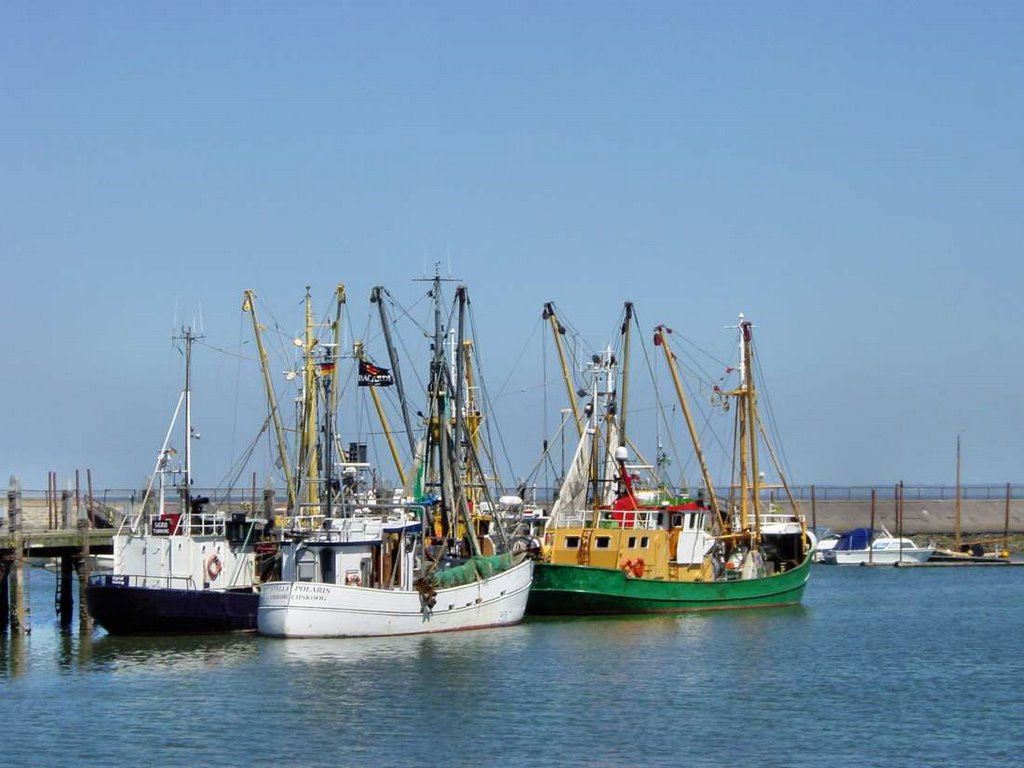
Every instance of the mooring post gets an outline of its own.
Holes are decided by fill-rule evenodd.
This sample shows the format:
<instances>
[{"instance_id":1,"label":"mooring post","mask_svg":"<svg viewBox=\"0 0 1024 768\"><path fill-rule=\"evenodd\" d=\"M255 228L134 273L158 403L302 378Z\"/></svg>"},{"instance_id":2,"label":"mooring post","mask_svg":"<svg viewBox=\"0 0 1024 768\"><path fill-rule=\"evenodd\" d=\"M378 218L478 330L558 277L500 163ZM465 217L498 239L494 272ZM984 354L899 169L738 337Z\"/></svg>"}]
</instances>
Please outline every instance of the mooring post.
<instances>
[{"instance_id":1,"label":"mooring post","mask_svg":"<svg viewBox=\"0 0 1024 768\"><path fill-rule=\"evenodd\" d=\"M62 518L62 523L61 527L66 530L75 530L76 526L76 522L72 505L72 494L70 489L66 489L61 492Z\"/></svg>"},{"instance_id":2,"label":"mooring post","mask_svg":"<svg viewBox=\"0 0 1024 768\"><path fill-rule=\"evenodd\" d=\"M81 564L78 572L79 580L79 625L80 633L91 633L93 628L93 621L88 609L87 602L85 598L87 587L91 574L90 539L90 521L88 515L88 510L82 510L79 503L80 495L79 476L76 469L75 507L78 514L77 524L82 536L81 557Z\"/></svg>"},{"instance_id":3,"label":"mooring post","mask_svg":"<svg viewBox=\"0 0 1024 768\"><path fill-rule=\"evenodd\" d=\"M268 485L263 492L263 512L264 518L269 524L273 524L274 520L275 496L274 488Z\"/></svg>"},{"instance_id":4,"label":"mooring post","mask_svg":"<svg viewBox=\"0 0 1024 768\"><path fill-rule=\"evenodd\" d=\"M60 558L61 569L60 574L60 599L58 607L60 626L65 629L71 626L73 613L73 600L72 591L74 564L74 557L70 552L66 552Z\"/></svg>"},{"instance_id":5,"label":"mooring post","mask_svg":"<svg viewBox=\"0 0 1024 768\"><path fill-rule=\"evenodd\" d=\"M10 585L10 626L13 634L24 635L29 634L28 614L24 601L24 556L22 540L22 511L21 502L22 496L19 481L12 475L9 482L8 499L8 513L9 527L13 540L13 559L8 577Z\"/></svg>"},{"instance_id":6,"label":"mooring post","mask_svg":"<svg viewBox=\"0 0 1024 768\"><path fill-rule=\"evenodd\" d=\"M0 550L0 636L5 635L9 624L10 613L9 594L9 585L8 574L12 563L13 557L5 550Z\"/></svg>"},{"instance_id":7,"label":"mooring post","mask_svg":"<svg viewBox=\"0 0 1024 768\"><path fill-rule=\"evenodd\" d=\"M78 570L79 592L80 596L79 605L79 625L80 633L92 633L93 623L85 597L88 583L91 575L91 566L89 530L88 519L79 521L79 526L82 536L82 544L80 558L80 566Z\"/></svg>"}]
</instances>

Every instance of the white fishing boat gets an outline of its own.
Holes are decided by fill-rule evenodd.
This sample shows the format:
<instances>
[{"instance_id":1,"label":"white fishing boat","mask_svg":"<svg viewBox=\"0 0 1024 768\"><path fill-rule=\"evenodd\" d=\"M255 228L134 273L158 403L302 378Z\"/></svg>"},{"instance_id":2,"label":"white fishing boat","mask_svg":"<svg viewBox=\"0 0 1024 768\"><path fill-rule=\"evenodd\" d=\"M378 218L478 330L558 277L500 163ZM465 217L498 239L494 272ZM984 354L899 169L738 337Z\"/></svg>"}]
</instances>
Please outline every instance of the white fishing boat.
<instances>
[{"instance_id":1,"label":"white fishing boat","mask_svg":"<svg viewBox=\"0 0 1024 768\"><path fill-rule=\"evenodd\" d=\"M283 549L282 581L263 585L259 608L259 632L277 637L345 637L411 634L482 628L514 623L522 618L531 581L532 560L521 560L517 565L512 555L466 558L430 575L423 575L423 524L414 516L396 508L391 514L377 516L366 510L353 518L327 520L327 529L313 538Z\"/></svg>"},{"instance_id":2,"label":"white fishing boat","mask_svg":"<svg viewBox=\"0 0 1024 768\"><path fill-rule=\"evenodd\" d=\"M245 513L208 509L210 498L193 494L190 445L195 436L191 422L191 348L196 338L191 329L183 330L185 362L185 385L138 514L126 516L113 538L113 555L108 570L91 576L85 596L93 619L111 634L165 634L254 631L256 627L256 543L262 532L262 522L248 519ZM184 410L184 462L176 462L177 453L169 444L180 410ZM168 478L174 491L172 500L168 500Z\"/></svg>"},{"instance_id":3,"label":"white fishing boat","mask_svg":"<svg viewBox=\"0 0 1024 768\"><path fill-rule=\"evenodd\" d=\"M874 530L867 528L859 528L841 534L833 547L822 552L822 562L831 565L891 565L899 563L922 563L927 561L935 551L934 544L922 547L906 536L893 536L887 529Z\"/></svg>"},{"instance_id":4,"label":"white fishing boat","mask_svg":"<svg viewBox=\"0 0 1024 768\"><path fill-rule=\"evenodd\" d=\"M454 369L445 356L440 311L436 311L426 439L417 463L415 488L410 492L379 503L371 486L359 480L367 465L331 461L329 456L300 462L303 467L325 466L342 479L306 477L305 490L299 488L299 504L280 542L281 578L262 586L258 614L259 633L279 637L346 637L415 634L484 628L516 623L524 616L534 563L523 555L511 554L496 515L482 515L483 510L499 509L484 498L474 498L464 482L468 472L480 465L464 423L467 412L460 354ZM307 370L335 369L332 349L320 349L307 330ZM300 428L300 433L323 440L329 452L335 414L327 407L321 430ZM332 402L330 395L316 390L331 379L309 375L306 403ZM391 380L390 371L374 366L368 386L388 386ZM439 278L435 278L433 294L436 306L440 295ZM316 417L315 405L303 408L307 419ZM464 350L460 303L459 350ZM310 456L318 452L311 444L302 449Z\"/></svg>"}]
</instances>

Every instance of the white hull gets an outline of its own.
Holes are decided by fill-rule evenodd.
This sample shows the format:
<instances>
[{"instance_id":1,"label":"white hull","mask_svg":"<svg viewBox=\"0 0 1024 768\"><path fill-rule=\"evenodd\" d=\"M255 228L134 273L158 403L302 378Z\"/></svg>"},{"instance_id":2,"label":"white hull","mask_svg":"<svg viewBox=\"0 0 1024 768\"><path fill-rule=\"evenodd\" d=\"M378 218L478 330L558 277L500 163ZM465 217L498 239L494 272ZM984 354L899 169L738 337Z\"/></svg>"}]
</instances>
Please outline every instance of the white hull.
<instances>
[{"instance_id":1,"label":"white hull","mask_svg":"<svg viewBox=\"0 0 1024 768\"><path fill-rule=\"evenodd\" d=\"M527 559L515 567L471 584L437 590L433 609L426 608L419 592L412 590L391 590L315 582L271 582L262 585L258 613L258 629L261 634L280 637L350 637L400 635L452 631L515 624L524 616L532 576L533 562Z\"/></svg>"},{"instance_id":2,"label":"white hull","mask_svg":"<svg viewBox=\"0 0 1024 768\"><path fill-rule=\"evenodd\" d=\"M892 565L898 562L905 563L922 563L927 561L934 552L934 548L916 548L910 549L904 548L902 552L898 550L874 551L873 553L866 550L828 550L822 553L823 562L827 564L848 565L876 564L883 565Z\"/></svg>"}]
</instances>

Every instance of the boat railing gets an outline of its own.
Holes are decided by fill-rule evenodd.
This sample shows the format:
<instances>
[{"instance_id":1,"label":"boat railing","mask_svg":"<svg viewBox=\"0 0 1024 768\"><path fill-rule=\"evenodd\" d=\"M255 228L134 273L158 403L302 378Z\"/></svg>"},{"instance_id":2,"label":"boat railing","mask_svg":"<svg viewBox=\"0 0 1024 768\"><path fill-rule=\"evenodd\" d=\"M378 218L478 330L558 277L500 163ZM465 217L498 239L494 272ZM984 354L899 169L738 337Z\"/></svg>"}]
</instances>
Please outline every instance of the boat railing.
<instances>
[{"instance_id":1,"label":"boat railing","mask_svg":"<svg viewBox=\"0 0 1024 768\"><path fill-rule=\"evenodd\" d=\"M199 588L192 576L161 576L138 574L123 574L104 573L91 575L90 580L95 585L115 587L139 587L190 590L198 590Z\"/></svg>"},{"instance_id":2,"label":"boat railing","mask_svg":"<svg viewBox=\"0 0 1024 768\"><path fill-rule=\"evenodd\" d=\"M403 502L397 503L365 503L353 508L344 516L329 516L318 512L314 514L301 514L283 518L282 531L294 534L326 534L329 540L346 540L354 535L379 532L384 522L397 522L407 518L412 512L418 519L422 519L425 513L425 505Z\"/></svg>"},{"instance_id":3,"label":"boat railing","mask_svg":"<svg viewBox=\"0 0 1024 768\"><path fill-rule=\"evenodd\" d=\"M622 510L601 509L598 515L598 527L605 529L653 529L665 526L667 511L656 509ZM593 526L594 511L585 509L574 509L561 513L558 523L559 527L576 527L585 528Z\"/></svg>"},{"instance_id":4,"label":"boat railing","mask_svg":"<svg viewBox=\"0 0 1024 768\"><path fill-rule=\"evenodd\" d=\"M761 527L776 525L782 525L802 522L803 516L801 515L774 510L767 512L763 512L759 515L759 519ZM734 516L734 525L739 527L739 516Z\"/></svg>"}]
</instances>

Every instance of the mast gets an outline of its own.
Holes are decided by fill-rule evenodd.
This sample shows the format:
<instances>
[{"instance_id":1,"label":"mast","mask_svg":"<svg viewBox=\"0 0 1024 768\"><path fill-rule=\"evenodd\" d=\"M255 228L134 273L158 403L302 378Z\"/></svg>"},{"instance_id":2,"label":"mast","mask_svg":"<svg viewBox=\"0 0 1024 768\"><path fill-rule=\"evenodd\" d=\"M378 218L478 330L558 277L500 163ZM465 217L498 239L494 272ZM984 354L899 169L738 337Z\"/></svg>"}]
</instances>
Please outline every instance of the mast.
<instances>
[{"instance_id":1,"label":"mast","mask_svg":"<svg viewBox=\"0 0 1024 768\"><path fill-rule=\"evenodd\" d=\"M336 287L335 318L331 325L333 333L333 341L324 351L319 366L320 379L325 391L325 411L323 419L323 467L320 494L321 509L325 515L332 516L332 499L334 488L332 483L334 467L334 448L336 439L337 405L339 393L338 380L338 361L340 357L341 321L343 306L346 302L344 285L339 283Z\"/></svg>"},{"instance_id":2,"label":"mast","mask_svg":"<svg viewBox=\"0 0 1024 768\"><path fill-rule=\"evenodd\" d=\"M250 314L265 387L275 432L278 451L278 457L285 476L289 511L294 510L296 502L296 494L294 482L286 447L280 415L268 366L268 357L261 337L261 328L256 315L254 300L256 294L251 290L245 290L242 310Z\"/></svg>"},{"instance_id":3,"label":"mast","mask_svg":"<svg viewBox=\"0 0 1024 768\"><path fill-rule=\"evenodd\" d=\"M456 298L458 305L457 328L457 337L455 353L454 407L455 413L453 442L456 455L461 457L464 440L464 428L465 370L462 346L465 339L465 318L466 288L461 285L456 288ZM460 475L463 468L460 465Z\"/></svg>"},{"instance_id":4,"label":"mast","mask_svg":"<svg viewBox=\"0 0 1024 768\"><path fill-rule=\"evenodd\" d=\"M185 380L182 395L184 407L184 473L180 490L184 524L183 531L187 535L191 526L191 493L193 482L191 467L191 443L193 439L193 431L191 417L191 367L192 345L197 338L191 327L184 327L179 338L185 342ZM163 501L162 495L164 478L161 473L161 514Z\"/></svg>"},{"instance_id":5,"label":"mast","mask_svg":"<svg viewBox=\"0 0 1024 768\"><path fill-rule=\"evenodd\" d=\"M337 284L336 289L336 311L334 321L332 325L333 333L333 352L329 361L331 365L329 369L331 390L328 405L332 427L336 424L339 393L339 381L340 375L338 363L340 358L342 327L342 315L344 306L346 302L345 284Z\"/></svg>"},{"instance_id":6,"label":"mast","mask_svg":"<svg viewBox=\"0 0 1024 768\"><path fill-rule=\"evenodd\" d=\"M668 340L665 334L672 331L665 326L661 324L655 328L654 345L662 347L675 388L678 400L682 409L707 492L708 500L717 525L723 523L719 510L714 487L695 425L675 362L675 357L669 347ZM724 521L727 526L729 521Z\"/></svg>"},{"instance_id":7,"label":"mast","mask_svg":"<svg viewBox=\"0 0 1024 768\"><path fill-rule=\"evenodd\" d=\"M372 289L370 299L371 303L377 303L394 380L400 404L411 456L415 456L415 438L410 414L400 372L399 359L391 337L391 328L383 296L386 291L382 286L377 286Z\"/></svg>"},{"instance_id":8,"label":"mast","mask_svg":"<svg viewBox=\"0 0 1024 768\"><path fill-rule=\"evenodd\" d=\"M305 297L305 326L304 337L301 343L304 351L304 394L302 406L302 424L299 467L303 475L305 486L305 501L310 504L317 504L319 493L317 485L319 456L317 442L318 413L317 400L317 384L313 353L317 340L314 336L312 302L309 285Z\"/></svg>"},{"instance_id":9,"label":"mast","mask_svg":"<svg viewBox=\"0 0 1024 768\"><path fill-rule=\"evenodd\" d=\"M753 373L752 344L752 323L741 314L739 316L739 326L741 333L741 359L740 370L743 399L740 410L745 412L746 430L749 448L752 511L756 538L760 539L760 495L761 489L757 445L758 441L756 395ZM742 528L747 529L748 521L743 519ZM746 482L743 477L740 482Z\"/></svg>"},{"instance_id":10,"label":"mast","mask_svg":"<svg viewBox=\"0 0 1024 768\"><path fill-rule=\"evenodd\" d=\"M191 452L191 444L193 433L191 415L191 363L192 345L196 337L189 326L183 330L183 338L185 342L185 355L186 365L184 394L185 398L185 439L184 443L185 459L184 485L190 494L193 481L192 475Z\"/></svg>"},{"instance_id":11,"label":"mast","mask_svg":"<svg viewBox=\"0 0 1024 768\"><path fill-rule=\"evenodd\" d=\"M584 427L579 412L576 395L574 390L562 343L562 337L566 331L565 327L558 321L552 301L544 304L542 318L549 321L552 331L561 366L570 406L572 410L575 424L579 435L582 436Z\"/></svg>"},{"instance_id":12,"label":"mast","mask_svg":"<svg viewBox=\"0 0 1024 768\"><path fill-rule=\"evenodd\" d=\"M619 446L625 446L627 437L626 427L628 406L628 394L630 355L631 323L633 316L633 303L628 301L625 304L625 315L621 330L623 338L622 390L619 406Z\"/></svg>"},{"instance_id":13,"label":"mast","mask_svg":"<svg viewBox=\"0 0 1024 768\"><path fill-rule=\"evenodd\" d=\"M467 494L468 465L472 464L479 469L474 448L471 441L465 438L465 415L464 402L466 398L465 385L465 358L463 353L465 342L465 318L467 299L467 289L461 285L456 288L456 296L458 304L455 395L454 399L456 419L455 435L452 441L456 473L453 479L459 504L459 508L464 520L472 554L477 557L481 554ZM473 458L467 462L464 458L463 444L465 444L465 454ZM486 496L486 483L483 490Z\"/></svg>"}]
</instances>

